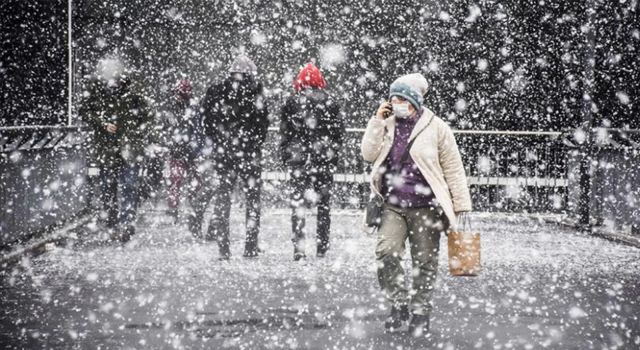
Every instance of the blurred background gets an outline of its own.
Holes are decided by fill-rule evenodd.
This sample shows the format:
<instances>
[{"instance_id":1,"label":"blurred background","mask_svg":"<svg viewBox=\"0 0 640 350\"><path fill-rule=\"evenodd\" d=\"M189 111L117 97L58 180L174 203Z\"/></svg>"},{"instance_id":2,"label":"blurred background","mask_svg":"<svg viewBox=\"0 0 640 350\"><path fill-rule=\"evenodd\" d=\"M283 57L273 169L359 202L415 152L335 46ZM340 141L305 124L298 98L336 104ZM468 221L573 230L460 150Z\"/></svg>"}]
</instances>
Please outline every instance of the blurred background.
<instances>
[{"instance_id":1,"label":"blurred background","mask_svg":"<svg viewBox=\"0 0 640 350\"><path fill-rule=\"evenodd\" d=\"M640 128L637 99L640 82L639 57L640 31L637 1L427 1L410 3L396 0L344 1L305 1L117 0L35 1L5 0L0 4L3 48L0 70L2 97L0 125L45 125L68 123L68 19L71 6L73 89L74 102L81 97L86 76L93 73L99 59L118 57L143 78L149 97L161 105L166 90L180 77L189 77L194 84L196 96L201 96L206 86L223 74L232 58L244 51L258 64L260 76L269 90L273 112L278 110L284 95L290 92L293 75L307 61L316 60L327 76L330 87L343 104L350 125L361 127L394 78L403 73L422 72L432 85L427 104L456 128L483 130L558 130L580 126L588 113L595 127ZM78 116L71 115L74 124Z\"/></svg>"}]
</instances>

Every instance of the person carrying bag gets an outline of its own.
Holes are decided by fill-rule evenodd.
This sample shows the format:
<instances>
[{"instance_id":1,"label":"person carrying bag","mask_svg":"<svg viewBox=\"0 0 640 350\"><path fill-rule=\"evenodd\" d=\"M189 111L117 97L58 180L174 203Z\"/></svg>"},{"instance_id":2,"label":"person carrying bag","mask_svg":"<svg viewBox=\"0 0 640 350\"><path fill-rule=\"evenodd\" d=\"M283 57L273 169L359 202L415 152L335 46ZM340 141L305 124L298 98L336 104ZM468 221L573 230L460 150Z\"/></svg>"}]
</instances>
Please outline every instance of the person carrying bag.
<instances>
[{"instance_id":1,"label":"person carrying bag","mask_svg":"<svg viewBox=\"0 0 640 350\"><path fill-rule=\"evenodd\" d=\"M468 215L464 215L460 219L458 224L459 230L449 232L447 236L449 264L449 271L454 276L477 276L481 270L481 248L480 233L473 231L471 225Z\"/></svg>"},{"instance_id":2,"label":"person carrying bag","mask_svg":"<svg viewBox=\"0 0 640 350\"><path fill-rule=\"evenodd\" d=\"M374 200L368 204L366 221L372 226L378 226L376 253L378 281L392 307L384 328L389 332L398 330L409 320L409 332L414 336L427 335L429 328L429 318L432 308L431 299L437 272L440 236L448 230L457 231L457 219L462 213L471 211L472 207L464 166L452 131L446 123L423 105L423 96L429 88L426 79L420 73L400 77L390 85L389 101L384 101L369 121L361 143L361 149L364 160L372 163L370 185ZM407 239L409 241L413 267L413 283L410 291L405 287L402 260Z\"/></svg>"}]
</instances>

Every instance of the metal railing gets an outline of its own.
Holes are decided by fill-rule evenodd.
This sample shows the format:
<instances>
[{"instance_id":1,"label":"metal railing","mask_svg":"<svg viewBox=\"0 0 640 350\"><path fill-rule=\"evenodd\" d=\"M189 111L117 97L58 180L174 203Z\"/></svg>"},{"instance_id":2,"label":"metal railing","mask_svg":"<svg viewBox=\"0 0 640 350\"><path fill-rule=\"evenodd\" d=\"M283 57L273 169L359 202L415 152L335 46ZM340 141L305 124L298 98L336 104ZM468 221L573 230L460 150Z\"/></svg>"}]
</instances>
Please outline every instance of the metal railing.
<instances>
[{"instance_id":1,"label":"metal railing","mask_svg":"<svg viewBox=\"0 0 640 350\"><path fill-rule=\"evenodd\" d=\"M479 210L502 210L557 211L562 209L566 201L567 173L566 153L568 146L562 141L561 132L454 130L471 187L475 207ZM85 132L87 128L59 126L35 126L31 127L0 127L0 152L5 158L14 151L41 150L72 147L90 143L91 132ZM368 185L370 165L363 161L360 154L360 143L364 128L347 128L338 170L334 177L336 184L335 201L338 206L362 206L368 195ZM265 197L275 202L287 200L278 196L286 192L281 190L287 186L288 176L279 159L278 149L279 137L277 127L270 127L268 136L263 148L263 158L264 164L262 178L274 185L275 195ZM91 169L85 169L86 174Z\"/></svg>"},{"instance_id":2,"label":"metal railing","mask_svg":"<svg viewBox=\"0 0 640 350\"><path fill-rule=\"evenodd\" d=\"M81 144L85 138L78 133L87 129L83 127L61 126L6 126L0 128L0 153L6 153L19 150L25 151L34 150L49 149L59 147L69 147Z\"/></svg>"},{"instance_id":3,"label":"metal railing","mask_svg":"<svg viewBox=\"0 0 640 350\"><path fill-rule=\"evenodd\" d=\"M475 211L577 212L575 195L568 196L568 192L580 190L575 180L568 176L568 172L575 172L575 155L585 151L585 144L581 144L574 130L562 132L498 131L454 130L468 177ZM0 127L0 201L3 209L0 229L5 243L6 234L17 227L32 230L35 223L22 224L16 221L17 215L34 216L33 210L43 205L33 202L40 199L33 195L34 186L41 188L62 169L55 166L56 159L64 159L64 172L71 159L82 166L74 168L76 179L84 177L88 186L80 191L89 199L92 195L92 183L89 162L81 160L89 157L92 133L85 127L51 126L20 126L16 127ZM360 156L360 143L364 128L348 128L335 181L334 204L338 207L361 207L368 195L369 166ZM591 153L606 162L627 162L622 166L632 169L640 154L640 130L628 130L596 128L589 135L593 141ZM279 161L278 148L279 137L277 128L271 127L263 149L264 202L275 207L287 203L287 173ZM594 189L592 203L594 217L601 216L603 202L596 198L602 198L607 190L598 184ZM43 218L43 224L51 224L61 217L40 211L34 215ZM593 181L605 183L610 182L603 178L605 168L600 166ZM37 172L37 166L45 166L38 178L21 179L25 174ZM611 158L611 152L619 152L619 158ZM83 210L82 205L75 204L73 210ZM65 180L60 182L66 186L75 182ZM66 195L59 188L58 196ZM50 201L50 195L41 197ZM618 194L611 192L607 198ZM20 168L27 164L29 168Z\"/></svg>"},{"instance_id":4,"label":"metal railing","mask_svg":"<svg viewBox=\"0 0 640 350\"><path fill-rule=\"evenodd\" d=\"M475 208L479 210L540 211L561 211L566 203L567 171L566 148L563 132L454 130L471 188ZM363 161L360 152L360 142L365 129L359 128L347 128L343 150L338 170L334 177L338 189L347 194L341 197L338 190L336 201L339 206L362 205L368 196L369 164ZM263 152L265 164L262 179L276 183L289 181L288 175L278 159L278 148L279 136L276 128L271 127Z\"/></svg>"},{"instance_id":5,"label":"metal railing","mask_svg":"<svg viewBox=\"0 0 640 350\"><path fill-rule=\"evenodd\" d=\"M28 239L39 233L50 229L87 211L88 207L86 200L89 188L86 181L86 167L87 147L82 147L89 141L83 128L60 126L21 126L19 127L0 127L0 246L8 246L18 241Z\"/></svg>"},{"instance_id":6,"label":"metal railing","mask_svg":"<svg viewBox=\"0 0 640 350\"><path fill-rule=\"evenodd\" d=\"M640 196L640 129L594 128L590 133L581 132L577 141L568 136L565 141L570 150L568 156L570 179L568 198L568 204L569 219L584 229L590 231L593 226L602 226L609 230L624 232L631 227L632 234L640 234L640 208L637 203Z\"/></svg>"}]
</instances>

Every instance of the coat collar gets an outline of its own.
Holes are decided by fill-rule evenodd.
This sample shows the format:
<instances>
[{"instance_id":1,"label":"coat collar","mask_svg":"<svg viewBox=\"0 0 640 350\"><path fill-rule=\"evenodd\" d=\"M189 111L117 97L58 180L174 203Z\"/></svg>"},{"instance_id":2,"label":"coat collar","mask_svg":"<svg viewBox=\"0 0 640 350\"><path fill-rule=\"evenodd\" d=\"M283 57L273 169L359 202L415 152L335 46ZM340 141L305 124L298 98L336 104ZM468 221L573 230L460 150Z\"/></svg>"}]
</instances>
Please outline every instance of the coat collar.
<instances>
[{"instance_id":1,"label":"coat collar","mask_svg":"<svg viewBox=\"0 0 640 350\"><path fill-rule=\"evenodd\" d=\"M423 111L421 116L420 118L414 127L410 136L409 141L409 142L416 137L418 132L425 128L430 122L433 117L433 113L428 109L424 107L423 106Z\"/></svg>"}]
</instances>

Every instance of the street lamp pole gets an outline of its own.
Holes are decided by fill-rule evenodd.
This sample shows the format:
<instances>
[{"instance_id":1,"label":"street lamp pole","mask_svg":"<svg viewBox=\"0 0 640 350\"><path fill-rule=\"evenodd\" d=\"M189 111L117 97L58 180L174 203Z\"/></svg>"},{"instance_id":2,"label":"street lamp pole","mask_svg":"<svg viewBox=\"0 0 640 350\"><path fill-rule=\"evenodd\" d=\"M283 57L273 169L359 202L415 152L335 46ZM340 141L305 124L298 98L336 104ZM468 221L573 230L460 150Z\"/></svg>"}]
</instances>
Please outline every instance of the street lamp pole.
<instances>
[{"instance_id":1,"label":"street lamp pole","mask_svg":"<svg viewBox=\"0 0 640 350\"><path fill-rule=\"evenodd\" d=\"M590 231L591 225L591 207L594 203L592 202L593 184L592 174L593 168L593 137L592 133L593 121L594 76L595 56L595 22L593 19L595 9L593 0L587 0L585 11L587 26L587 30L585 34L585 41L583 63L583 85L582 108L582 123L581 128L584 133L584 140L581 145L581 155L579 184L580 188L579 209L578 217L580 226Z\"/></svg>"},{"instance_id":2,"label":"street lamp pole","mask_svg":"<svg viewBox=\"0 0 640 350\"><path fill-rule=\"evenodd\" d=\"M72 31L72 0L68 0L68 107L68 116L67 125L70 126L72 125L72 114L73 92L73 62Z\"/></svg>"}]
</instances>

